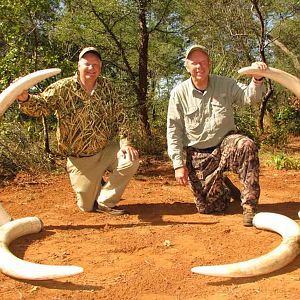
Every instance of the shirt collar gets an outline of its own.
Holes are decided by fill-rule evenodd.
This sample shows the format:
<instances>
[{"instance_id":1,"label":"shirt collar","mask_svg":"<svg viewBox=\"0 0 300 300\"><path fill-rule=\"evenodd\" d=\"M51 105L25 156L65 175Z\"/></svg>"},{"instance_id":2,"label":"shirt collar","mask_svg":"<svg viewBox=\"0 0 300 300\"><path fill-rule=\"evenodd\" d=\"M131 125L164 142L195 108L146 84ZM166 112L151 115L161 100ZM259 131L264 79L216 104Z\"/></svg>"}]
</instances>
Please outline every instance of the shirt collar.
<instances>
[{"instance_id":1,"label":"shirt collar","mask_svg":"<svg viewBox=\"0 0 300 300\"><path fill-rule=\"evenodd\" d=\"M209 89L210 85L210 81L211 81L209 77L208 85L207 89L203 91L200 90L196 88L194 84L193 83L191 76L189 79L189 83L191 87L193 90L194 91L198 93L202 93L200 94L204 95L206 94L208 89Z\"/></svg>"}]
</instances>

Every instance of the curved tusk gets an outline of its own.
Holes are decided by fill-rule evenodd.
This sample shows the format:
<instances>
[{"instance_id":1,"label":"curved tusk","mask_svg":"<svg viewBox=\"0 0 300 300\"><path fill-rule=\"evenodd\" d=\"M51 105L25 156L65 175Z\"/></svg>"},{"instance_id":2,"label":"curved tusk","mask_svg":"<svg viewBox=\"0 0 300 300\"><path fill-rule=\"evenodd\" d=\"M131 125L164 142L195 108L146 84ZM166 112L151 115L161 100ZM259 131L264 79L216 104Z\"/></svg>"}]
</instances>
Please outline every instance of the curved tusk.
<instances>
[{"instance_id":1,"label":"curved tusk","mask_svg":"<svg viewBox=\"0 0 300 300\"><path fill-rule=\"evenodd\" d=\"M281 244L276 248L270 252L262 256L242 262L230 264L211 266L203 266L193 267L190 271L205 275L229 277L250 277L270 273L283 267L290 263L300 252L300 226L293 220L285 216L274 213L259 213L254 216L253 223L256 228L274 231L280 234L283 238Z\"/></svg>"},{"instance_id":2,"label":"curved tusk","mask_svg":"<svg viewBox=\"0 0 300 300\"><path fill-rule=\"evenodd\" d=\"M299 78L284 71L274 68L270 67L265 70L262 70L251 66L249 67L245 67L238 70L239 75L240 74L247 75L245 74L252 75L257 75L262 77L266 77L275 81L276 81L291 91L299 98L300 98L300 80Z\"/></svg>"},{"instance_id":3,"label":"curved tusk","mask_svg":"<svg viewBox=\"0 0 300 300\"><path fill-rule=\"evenodd\" d=\"M28 89L33 86L37 83L45 79L58 74L62 71L58 68L53 68L51 69L40 70L27 75L19 79L13 83L3 91L0 95L0 115L1 117L11 104L15 101L16 97L20 95L23 91Z\"/></svg>"},{"instance_id":4,"label":"curved tusk","mask_svg":"<svg viewBox=\"0 0 300 300\"><path fill-rule=\"evenodd\" d=\"M36 217L26 217L8 222L0 227L0 271L9 276L21 279L34 280L42 280L60 278L75 275L83 272L83 268L76 266L61 266L37 264L22 260L13 255L8 249L8 245L15 239L24 235L34 233L41 231L43 225L40 219Z\"/></svg>"},{"instance_id":5,"label":"curved tusk","mask_svg":"<svg viewBox=\"0 0 300 300\"><path fill-rule=\"evenodd\" d=\"M45 265L28 262L20 259L13 255L9 250L8 246L10 242L19 237L27 234L39 232L42 228L42 222L37 217L28 217L8 222L11 219L2 206L0 208L0 214L1 220L0 225L0 271L9 276L22 279L35 280L41 280L65 277L75 275L83 272L83 268L75 266L63 266ZM13 83L0 94L0 116L3 114L16 98L20 94L40 81L57 74L61 72L61 70L57 68L53 68L34 72L23 77Z\"/></svg>"}]
</instances>

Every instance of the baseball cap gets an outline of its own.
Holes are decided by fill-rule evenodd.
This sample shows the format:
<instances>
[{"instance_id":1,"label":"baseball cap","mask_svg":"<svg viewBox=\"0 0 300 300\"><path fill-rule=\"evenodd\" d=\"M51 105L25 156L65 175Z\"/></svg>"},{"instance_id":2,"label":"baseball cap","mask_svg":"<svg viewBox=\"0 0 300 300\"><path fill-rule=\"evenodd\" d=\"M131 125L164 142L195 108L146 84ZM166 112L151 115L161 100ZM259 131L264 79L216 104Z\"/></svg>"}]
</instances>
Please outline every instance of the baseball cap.
<instances>
[{"instance_id":1,"label":"baseball cap","mask_svg":"<svg viewBox=\"0 0 300 300\"><path fill-rule=\"evenodd\" d=\"M201 52L206 53L209 57L209 52L207 48L201 45L194 45L190 47L189 47L186 52L185 57L186 60L190 54L195 51L198 50L203 51Z\"/></svg>"},{"instance_id":2,"label":"baseball cap","mask_svg":"<svg viewBox=\"0 0 300 300\"><path fill-rule=\"evenodd\" d=\"M79 57L79 61L86 53L90 53L89 52L93 53L98 56L101 61L101 56L98 50L94 47L87 47L85 48L80 52Z\"/></svg>"}]
</instances>

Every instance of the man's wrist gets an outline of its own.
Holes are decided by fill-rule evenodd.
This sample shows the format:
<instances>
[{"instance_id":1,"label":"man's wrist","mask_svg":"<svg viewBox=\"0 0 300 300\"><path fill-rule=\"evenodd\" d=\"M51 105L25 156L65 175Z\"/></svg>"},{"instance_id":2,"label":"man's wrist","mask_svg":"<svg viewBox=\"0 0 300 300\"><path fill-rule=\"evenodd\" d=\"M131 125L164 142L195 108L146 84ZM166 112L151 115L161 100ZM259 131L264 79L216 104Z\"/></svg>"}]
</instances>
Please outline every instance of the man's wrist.
<instances>
[{"instance_id":1,"label":"man's wrist","mask_svg":"<svg viewBox=\"0 0 300 300\"><path fill-rule=\"evenodd\" d=\"M175 167L174 169L175 171L184 167L185 166L178 166L180 167Z\"/></svg>"},{"instance_id":2,"label":"man's wrist","mask_svg":"<svg viewBox=\"0 0 300 300\"><path fill-rule=\"evenodd\" d=\"M260 82L263 81L264 77L257 78L253 77L254 81Z\"/></svg>"},{"instance_id":3,"label":"man's wrist","mask_svg":"<svg viewBox=\"0 0 300 300\"><path fill-rule=\"evenodd\" d=\"M29 99L30 95L28 94L27 98L25 100L21 100L17 99L18 103L21 104L27 102Z\"/></svg>"}]
</instances>

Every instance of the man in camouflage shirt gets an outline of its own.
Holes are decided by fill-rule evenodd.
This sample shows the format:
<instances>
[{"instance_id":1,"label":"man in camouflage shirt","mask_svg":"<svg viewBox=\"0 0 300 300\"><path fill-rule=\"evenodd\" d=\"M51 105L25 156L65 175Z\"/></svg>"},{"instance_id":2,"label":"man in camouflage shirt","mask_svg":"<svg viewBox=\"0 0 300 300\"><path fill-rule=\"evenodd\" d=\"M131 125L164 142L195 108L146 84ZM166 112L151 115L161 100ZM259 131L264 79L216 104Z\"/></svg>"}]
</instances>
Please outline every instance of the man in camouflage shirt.
<instances>
[{"instance_id":1,"label":"man in camouflage shirt","mask_svg":"<svg viewBox=\"0 0 300 300\"><path fill-rule=\"evenodd\" d=\"M43 93L36 95L29 95L27 91L18 96L21 112L33 116L49 115L54 112L57 118L57 136L59 152L67 157L67 168L72 186L76 194L78 207L83 211L92 211L105 212L115 215L120 215L126 212L115 207L129 182L132 177L138 169L138 151L130 145L126 130L126 120L122 105L122 95L114 88L109 80L101 76L102 62L100 54L95 47L87 47L82 50L79 56L78 67L78 74L72 77L62 79L49 86ZM101 186L102 177L106 171L110 172L105 185Z\"/></svg>"},{"instance_id":2,"label":"man in camouflage shirt","mask_svg":"<svg viewBox=\"0 0 300 300\"><path fill-rule=\"evenodd\" d=\"M174 88L171 93L168 110L167 125L168 154L172 160L176 179L182 185L189 183L193 193L198 213L208 213L221 212L226 209L230 201L230 192L225 181L224 172L229 171L237 173L243 186L241 197L243 212L243 225L252 227L252 220L256 211L260 193L259 178L259 168L258 151L254 142L249 138L236 132L233 109L234 105L245 105L257 102L261 99L263 91L262 78L253 78L248 86L226 77L210 75L210 61L208 51L202 45L193 45L187 52L185 58L185 66L191 77ZM264 63L257 62L253 64L258 68L263 69L267 67Z\"/></svg>"}]
</instances>

